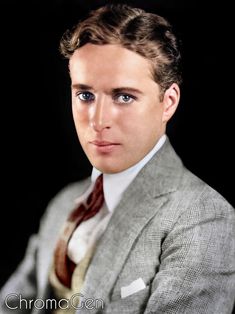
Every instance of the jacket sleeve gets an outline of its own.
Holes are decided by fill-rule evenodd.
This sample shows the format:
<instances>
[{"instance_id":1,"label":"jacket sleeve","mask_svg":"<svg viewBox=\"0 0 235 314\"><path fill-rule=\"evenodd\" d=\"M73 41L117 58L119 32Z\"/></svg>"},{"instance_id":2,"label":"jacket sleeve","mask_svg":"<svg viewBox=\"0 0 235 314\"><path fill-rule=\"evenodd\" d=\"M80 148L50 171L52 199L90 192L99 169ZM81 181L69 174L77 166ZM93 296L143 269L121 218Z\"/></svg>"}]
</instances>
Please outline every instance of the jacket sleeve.
<instances>
[{"instance_id":1,"label":"jacket sleeve","mask_svg":"<svg viewBox=\"0 0 235 314\"><path fill-rule=\"evenodd\" d=\"M11 276L2 288L0 292L0 314L6 314L11 313L16 311L19 306L19 301L21 296L27 300L34 299L36 295L36 269L36 262L35 262L37 251L37 245L38 241L36 235L32 235L29 240L27 249L23 261L19 265L16 270ZM32 310L24 308L24 303L22 300L22 308L20 313L30 313Z\"/></svg>"},{"instance_id":2,"label":"jacket sleeve","mask_svg":"<svg viewBox=\"0 0 235 314\"><path fill-rule=\"evenodd\" d=\"M152 283L151 292L144 314L156 313L159 314L165 313L196 314L231 314L235 298L235 219L234 210L226 201L208 200L205 202L199 202L183 213L179 218L177 222L162 244L161 265Z\"/></svg>"},{"instance_id":3,"label":"jacket sleeve","mask_svg":"<svg viewBox=\"0 0 235 314\"><path fill-rule=\"evenodd\" d=\"M2 288L0 292L0 314L17 313L19 312L23 314L33 313L33 306L30 305L30 300L34 300L39 297L39 279L42 280L39 272L39 268L45 267L44 261L40 255L42 248L47 252L49 244L52 240L53 235L57 237L57 230L55 226L61 227L61 221L63 221L63 217L67 217L67 211L73 206L75 197L83 193L90 183L89 179L77 183L73 183L67 186L57 193L53 199L49 203L40 221L38 233L30 237L24 258L15 271ZM48 250L48 260L51 260L52 256ZM21 298L27 301L21 301ZM44 292L47 293L46 289Z\"/></svg>"}]
</instances>

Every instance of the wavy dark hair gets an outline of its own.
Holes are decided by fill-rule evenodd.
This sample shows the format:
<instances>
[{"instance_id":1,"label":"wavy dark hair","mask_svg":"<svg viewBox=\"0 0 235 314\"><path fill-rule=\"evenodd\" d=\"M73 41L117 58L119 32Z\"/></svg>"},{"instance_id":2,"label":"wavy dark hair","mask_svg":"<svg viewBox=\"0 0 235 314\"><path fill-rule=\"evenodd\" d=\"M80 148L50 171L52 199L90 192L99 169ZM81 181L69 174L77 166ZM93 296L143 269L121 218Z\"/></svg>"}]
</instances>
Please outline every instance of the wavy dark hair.
<instances>
[{"instance_id":1,"label":"wavy dark hair","mask_svg":"<svg viewBox=\"0 0 235 314\"><path fill-rule=\"evenodd\" d=\"M61 40L60 45L60 50L63 56L69 59L75 50L89 43L97 45L113 44L117 44L139 54L150 61L152 65L152 71L153 79L160 85L162 94L170 87L172 83L176 83L180 85L182 80L180 68L181 55L179 49L179 45L177 39L172 30L171 24L164 18L156 14L148 13L141 9L122 4L113 4L104 6L96 10L92 11L88 17L81 21L70 31L66 31Z\"/></svg>"}]
</instances>

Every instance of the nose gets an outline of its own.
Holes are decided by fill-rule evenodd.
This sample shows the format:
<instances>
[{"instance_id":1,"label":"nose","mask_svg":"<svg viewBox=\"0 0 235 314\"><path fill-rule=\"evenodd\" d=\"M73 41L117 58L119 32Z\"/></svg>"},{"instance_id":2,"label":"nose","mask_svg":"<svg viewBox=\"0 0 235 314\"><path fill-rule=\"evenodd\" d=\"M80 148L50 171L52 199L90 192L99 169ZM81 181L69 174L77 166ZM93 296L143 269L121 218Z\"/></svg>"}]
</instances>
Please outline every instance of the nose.
<instances>
[{"instance_id":1,"label":"nose","mask_svg":"<svg viewBox=\"0 0 235 314\"><path fill-rule=\"evenodd\" d=\"M103 98L98 100L94 103L94 106L90 116L90 124L93 129L97 132L100 132L105 129L109 129L111 126L111 119L110 104L107 99Z\"/></svg>"}]
</instances>

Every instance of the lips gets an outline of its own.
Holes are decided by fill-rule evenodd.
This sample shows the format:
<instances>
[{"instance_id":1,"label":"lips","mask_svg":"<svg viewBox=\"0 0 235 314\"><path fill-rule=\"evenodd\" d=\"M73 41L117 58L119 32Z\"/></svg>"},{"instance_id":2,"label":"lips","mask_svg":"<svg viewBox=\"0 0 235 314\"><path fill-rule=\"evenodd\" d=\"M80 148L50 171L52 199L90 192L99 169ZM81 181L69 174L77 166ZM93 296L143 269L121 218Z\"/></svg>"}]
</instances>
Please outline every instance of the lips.
<instances>
[{"instance_id":1,"label":"lips","mask_svg":"<svg viewBox=\"0 0 235 314\"><path fill-rule=\"evenodd\" d=\"M114 152L120 145L120 143L113 142L107 141L101 140L103 141L97 140L95 140L90 142L90 144L92 144L96 151L97 152L103 154L109 154Z\"/></svg>"},{"instance_id":2,"label":"lips","mask_svg":"<svg viewBox=\"0 0 235 314\"><path fill-rule=\"evenodd\" d=\"M107 141L102 141L94 140L96 141L91 141L91 143L97 146L104 146L115 145L119 145L121 144Z\"/></svg>"}]
</instances>

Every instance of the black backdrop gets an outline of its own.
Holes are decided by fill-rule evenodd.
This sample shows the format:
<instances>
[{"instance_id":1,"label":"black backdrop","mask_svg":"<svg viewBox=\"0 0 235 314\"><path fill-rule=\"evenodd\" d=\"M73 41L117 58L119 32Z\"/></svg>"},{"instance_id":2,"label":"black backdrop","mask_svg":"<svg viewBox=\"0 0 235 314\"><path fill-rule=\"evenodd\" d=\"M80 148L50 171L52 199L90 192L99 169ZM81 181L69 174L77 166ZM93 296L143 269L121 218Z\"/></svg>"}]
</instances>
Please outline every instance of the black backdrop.
<instances>
[{"instance_id":1,"label":"black backdrop","mask_svg":"<svg viewBox=\"0 0 235 314\"><path fill-rule=\"evenodd\" d=\"M2 145L1 154L2 158L1 233L1 251L0 284L4 282L22 258L30 234L37 231L40 218L49 200L64 186L70 182L81 179L89 175L91 168L79 145L73 124L71 113L69 83L66 61L61 58L58 51L59 40L65 30L70 27L91 8L95 8L110 1L82 1L68 0L38 1L21 2L17 1L2 2L0 15L7 19L1 27L1 50L2 102L1 107ZM232 20L228 19L231 8L225 3L206 5L201 1L187 3L182 1L125 1L150 11L165 15L175 26L176 33L181 37L183 44L183 73L184 81L180 106L168 129L168 133L173 145L187 167L218 191L234 205L235 203L233 183L234 171L234 131L233 127L234 85L232 66L233 51L231 47L233 39Z\"/></svg>"}]
</instances>

